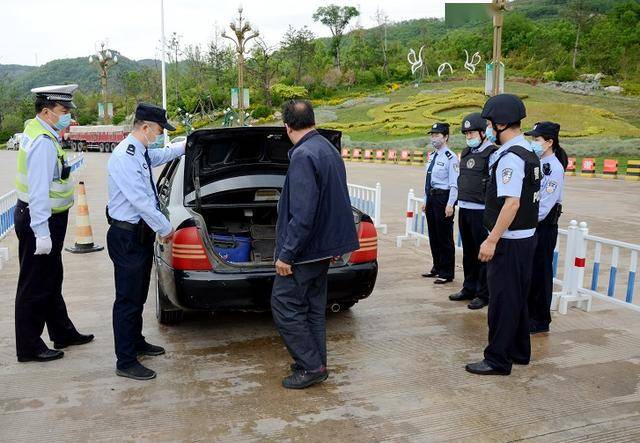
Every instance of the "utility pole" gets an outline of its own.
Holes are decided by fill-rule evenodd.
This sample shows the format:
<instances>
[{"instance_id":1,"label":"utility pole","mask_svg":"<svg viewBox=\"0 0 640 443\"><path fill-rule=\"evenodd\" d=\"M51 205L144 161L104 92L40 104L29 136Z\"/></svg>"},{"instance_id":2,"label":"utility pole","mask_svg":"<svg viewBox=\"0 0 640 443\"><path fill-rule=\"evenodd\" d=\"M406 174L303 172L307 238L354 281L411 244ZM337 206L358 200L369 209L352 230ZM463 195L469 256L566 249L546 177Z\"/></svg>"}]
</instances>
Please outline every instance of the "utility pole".
<instances>
[{"instance_id":1,"label":"utility pole","mask_svg":"<svg viewBox=\"0 0 640 443\"><path fill-rule=\"evenodd\" d=\"M238 95L239 117L239 122L240 126L244 126L245 103L244 102L244 54L246 50L246 46L249 41L259 36L259 31L253 31L249 22L244 20L243 15L242 17L243 7L238 7L238 23L232 22L231 21L230 26L235 35L235 39L227 35L223 30L222 37L230 40L234 43L238 57Z\"/></svg>"},{"instance_id":2,"label":"utility pole","mask_svg":"<svg viewBox=\"0 0 640 443\"><path fill-rule=\"evenodd\" d=\"M104 116L103 120L105 124L109 124L111 120L108 111L108 97L107 88L108 70L118 62L118 57L106 48L106 43L101 41L100 50L97 50L95 55L91 55L89 58L89 63L98 66L101 84L104 112Z\"/></svg>"},{"instance_id":3,"label":"utility pole","mask_svg":"<svg viewBox=\"0 0 640 443\"><path fill-rule=\"evenodd\" d=\"M493 96L500 94L500 81L502 68L501 63L501 47L502 31L504 20L503 13L507 8L507 0L493 0L492 10L493 8L493 27L494 31L493 42Z\"/></svg>"}]
</instances>

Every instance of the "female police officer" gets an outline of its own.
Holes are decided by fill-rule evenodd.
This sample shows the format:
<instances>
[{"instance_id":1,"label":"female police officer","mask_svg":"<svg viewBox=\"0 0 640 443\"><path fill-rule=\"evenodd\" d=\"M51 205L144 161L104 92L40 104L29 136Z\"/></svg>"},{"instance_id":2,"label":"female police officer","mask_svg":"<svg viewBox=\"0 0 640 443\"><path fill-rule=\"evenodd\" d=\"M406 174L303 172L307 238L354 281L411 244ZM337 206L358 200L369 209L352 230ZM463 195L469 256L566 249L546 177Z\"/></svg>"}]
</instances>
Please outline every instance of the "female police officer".
<instances>
[{"instance_id":1,"label":"female police officer","mask_svg":"<svg viewBox=\"0 0 640 443\"><path fill-rule=\"evenodd\" d=\"M563 193L564 177L564 172L568 162L567 154L559 144L559 124L545 121L536 123L531 131L524 134L532 137L531 148L541 159L542 176L540 190L540 198L538 220L538 225L536 231L537 243L534 256L531 286L528 298L529 316L529 329L531 334L547 332L551 321L550 310L553 286L553 254L556 244L558 232L558 219L562 210L561 202Z\"/></svg>"},{"instance_id":2,"label":"female police officer","mask_svg":"<svg viewBox=\"0 0 640 443\"><path fill-rule=\"evenodd\" d=\"M457 156L446 146L449 138L449 123L434 123L429 133L432 146L436 149L432 154L426 167L425 194L425 204L423 208L426 215L429 240L433 261L433 266L430 272L421 275L424 277L431 278L437 277L434 284L445 284L454 280L455 250L453 238L454 207L457 201L459 168Z\"/></svg>"},{"instance_id":3,"label":"female police officer","mask_svg":"<svg viewBox=\"0 0 640 443\"><path fill-rule=\"evenodd\" d=\"M488 309L489 343L484 352L484 360L466 365L467 372L482 375L509 375L513 364L529 364L531 350L528 322L527 295L529 291L535 245L535 231L539 211L538 197L540 186L540 160L533 152L520 130L521 122L526 116L525 106L518 96L507 94L501 94L490 98L484 106L482 117L488 119L487 137L494 139L499 148L490 158L490 179L486 195L484 225L490 232L480 248L479 258L487 263L487 281L491 300Z\"/></svg>"}]
</instances>

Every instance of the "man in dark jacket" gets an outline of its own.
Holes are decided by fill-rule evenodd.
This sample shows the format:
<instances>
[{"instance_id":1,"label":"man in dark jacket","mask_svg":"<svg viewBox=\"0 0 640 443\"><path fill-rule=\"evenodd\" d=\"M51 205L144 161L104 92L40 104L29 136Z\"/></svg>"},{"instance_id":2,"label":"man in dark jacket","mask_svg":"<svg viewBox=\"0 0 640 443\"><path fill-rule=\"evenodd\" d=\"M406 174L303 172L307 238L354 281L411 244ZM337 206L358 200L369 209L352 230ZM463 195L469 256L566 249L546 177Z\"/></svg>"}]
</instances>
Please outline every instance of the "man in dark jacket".
<instances>
[{"instance_id":1,"label":"man in dark jacket","mask_svg":"<svg viewBox=\"0 0 640 443\"><path fill-rule=\"evenodd\" d=\"M274 282L271 301L273 317L280 334L295 363L291 364L292 373L283 380L283 387L293 389L301 389L326 380L328 376L327 368L325 314L327 299L327 276L330 263L333 258L358 249L359 244L347 187L345 167L337 148L315 130L315 118L311 104L307 101L290 101L283 107L283 118L288 135L294 146L289 152L290 164L278 207L277 236L275 256L277 275Z\"/></svg>"}]
</instances>

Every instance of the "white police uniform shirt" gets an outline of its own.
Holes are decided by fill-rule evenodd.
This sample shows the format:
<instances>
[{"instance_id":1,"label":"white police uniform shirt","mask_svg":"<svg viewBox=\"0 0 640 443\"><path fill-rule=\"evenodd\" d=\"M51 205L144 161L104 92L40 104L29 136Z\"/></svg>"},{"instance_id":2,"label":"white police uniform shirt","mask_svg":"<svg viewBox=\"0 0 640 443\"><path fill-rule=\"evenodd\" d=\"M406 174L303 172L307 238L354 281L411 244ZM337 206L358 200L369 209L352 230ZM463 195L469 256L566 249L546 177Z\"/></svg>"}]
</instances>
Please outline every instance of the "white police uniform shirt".
<instances>
[{"instance_id":1,"label":"white police uniform shirt","mask_svg":"<svg viewBox=\"0 0 640 443\"><path fill-rule=\"evenodd\" d=\"M108 187L109 193L108 210L109 214L113 219L136 224L142 218L152 230L162 236L167 236L171 232L172 227L168 219L156 206L156 196L154 190L151 186L151 172L145 159L144 153L147 148L136 138L130 134L115 148L108 162ZM166 148L150 149L148 151L152 167L156 167L172 160L184 154L185 150L185 141Z\"/></svg>"},{"instance_id":2,"label":"white police uniform shirt","mask_svg":"<svg viewBox=\"0 0 640 443\"><path fill-rule=\"evenodd\" d=\"M475 210L485 210L485 205L480 203L463 201L464 200L459 200L458 203L459 208ZM482 152L489 147L493 145L493 144L489 139L485 138L484 142L477 148L473 149L470 148L472 153L478 153Z\"/></svg>"},{"instance_id":3,"label":"white police uniform shirt","mask_svg":"<svg viewBox=\"0 0 640 443\"><path fill-rule=\"evenodd\" d=\"M556 156L553 154L541 159L541 165L542 177L541 181L539 209L538 221L544 220L548 215L555 204L562 202L564 181L564 170L560 162ZM549 171L548 175L545 171Z\"/></svg>"},{"instance_id":4,"label":"white police uniform shirt","mask_svg":"<svg viewBox=\"0 0 640 443\"><path fill-rule=\"evenodd\" d=\"M458 196L458 186L457 184L459 172L459 164L457 156L449 147L445 145L431 154L425 170L427 173L431 164L435 159L435 163L431 172L431 188L435 189L450 190L450 192L447 204L450 206L454 206ZM425 203L429 197L425 195Z\"/></svg>"},{"instance_id":5,"label":"white police uniform shirt","mask_svg":"<svg viewBox=\"0 0 640 443\"><path fill-rule=\"evenodd\" d=\"M499 162L496 171L497 197L515 197L520 198L522 190L522 186L525 175L525 162L520 157L513 153L507 153ZM501 146L490 157L489 166L491 167L506 150L513 146L520 146L531 151L530 143L525 139L524 135L519 135ZM531 229L517 230L506 230L501 237L507 239L519 239L528 238L534 235L536 228Z\"/></svg>"},{"instance_id":6,"label":"white police uniform shirt","mask_svg":"<svg viewBox=\"0 0 640 443\"><path fill-rule=\"evenodd\" d=\"M48 220L51 216L51 205L49 197L50 186L53 181L59 179L61 172L58 167L57 160L57 150L51 139L39 135L27 150L27 175L29 195L30 226L36 237L46 237L50 236ZM52 136L60 142L61 138L56 130L36 115L35 117ZM24 135L20 146L27 146Z\"/></svg>"}]
</instances>

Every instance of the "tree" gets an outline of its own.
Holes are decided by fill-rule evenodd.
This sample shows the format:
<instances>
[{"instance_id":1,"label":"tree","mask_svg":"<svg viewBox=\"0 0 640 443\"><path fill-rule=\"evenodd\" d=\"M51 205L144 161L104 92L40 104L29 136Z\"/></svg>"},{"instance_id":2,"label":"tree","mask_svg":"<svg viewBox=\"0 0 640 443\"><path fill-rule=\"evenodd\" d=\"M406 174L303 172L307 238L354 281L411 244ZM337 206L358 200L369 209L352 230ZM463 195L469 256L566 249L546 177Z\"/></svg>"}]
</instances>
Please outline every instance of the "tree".
<instances>
[{"instance_id":1,"label":"tree","mask_svg":"<svg viewBox=\"0 0 640 443\"><path fill-rule=\"evenodd\" d=\"M233 50L228 46L221 44L219 40L220 33L216 24L213 40L209 42L208 51L206 56L208 67L212 74L214 83L218 86L222 85L224 79L228 76L230 76L234 66L234 57Z\"/></svg>"},{"instance_id":2,"label":"tree","mask_svg":"<svg viewBox=\"0 0 640 443\"><path fill-rule=\"evenodd\" d=\"M271 88L273 81L277 75L280 61L275 55L275 47L267 45L264 40L258 39L252 52L252 56L246 66L249 73L253 75L264 97L265 105L272 107Z\"/></svg>"},{"instance_id":3,"label":"tree","mask_svg":"<svg viewBox=\"0 0 640 443\"><path fill-rule=\"evenodd\" d=\"M389 22L389 18L385 11L379 7L378 7L374 15L374 19L377 24L377 30L380 35L382 53L383 57L383 70L384 74L387 79L389 78L388 63L388 59L387 54L388 50L387 27Z\"/></svg>"},{"instance_id":4,"label":"tree","mask_svg":"<svg viewBox=\"0 0 640 443\"><path fill-rule=\"evenodd\" d=\"M167 55L170 63L174 65L175 94L175 98L176 104L179 100L179 56L183 54L180 48L181 42L181 36L174 32L173 32L166 46Z\"/></svg>"},{"instance_id":5,"label":"tree","mask_svg":"<svg viewBox=\"0 0 640 443\"><path fill-rule=\"evenodd\" d=\"M595 15L592 11L587 0L571 0L568 5L568 15L574 23L576 27L576 36L573 51L572 68L576 69L577 56L578 54L581 32L587 24Z\"/></svg>"},{"instance_id":6,"label":"tree","mask_svg":"<svg viewBox=\"0 0 640 443\"><path fill-rule=\"evenodd\" d=\"M340 70L340 47L344 31L351 19L360 15L357 8L350 6L346 6L328 5L330 6L319 7L312 17L314 21L319 22L329 27L332 34L331 49L334 59L335 66Z\"/></svg>"},{"instance_id":7,"label":"tree","mask_svg":"<svg viewBox=\"0 0 640 443\"><path fill-rule=\"evenodd\" d=\"M298 30L290 25L281 42L282 50L284 54L289 56L293 61L295 73L295 83L299 84L301 80L303 67L306 61L313 56L315 49L314 41L315 37L313 33L305 26Z\"/></svg>"}]
</instances>

